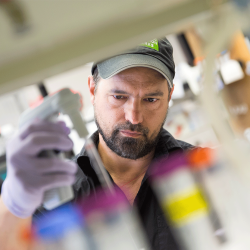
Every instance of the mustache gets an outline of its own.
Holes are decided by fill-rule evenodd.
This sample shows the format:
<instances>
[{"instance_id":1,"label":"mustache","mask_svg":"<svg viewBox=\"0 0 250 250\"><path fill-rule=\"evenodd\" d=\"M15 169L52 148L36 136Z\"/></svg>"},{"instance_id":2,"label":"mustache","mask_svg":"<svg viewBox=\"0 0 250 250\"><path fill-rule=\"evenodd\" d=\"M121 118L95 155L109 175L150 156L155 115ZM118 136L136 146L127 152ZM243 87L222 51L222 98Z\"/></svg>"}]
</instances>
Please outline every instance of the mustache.
<instances>
[{"instance_id":1,"label":"mustache","mask_svg":"<svg viewBox=\"0 0 250 250\"><path fill-rule=\"evenodd\" d=\"M145 127L140 124L132 124L132 123L128 121L124 124L118 124L116 125L114 130L118 132L120 130L129 130L141 133L146 136L148 135L149 131L149 129Z\"/></svg>"}]
</instances>

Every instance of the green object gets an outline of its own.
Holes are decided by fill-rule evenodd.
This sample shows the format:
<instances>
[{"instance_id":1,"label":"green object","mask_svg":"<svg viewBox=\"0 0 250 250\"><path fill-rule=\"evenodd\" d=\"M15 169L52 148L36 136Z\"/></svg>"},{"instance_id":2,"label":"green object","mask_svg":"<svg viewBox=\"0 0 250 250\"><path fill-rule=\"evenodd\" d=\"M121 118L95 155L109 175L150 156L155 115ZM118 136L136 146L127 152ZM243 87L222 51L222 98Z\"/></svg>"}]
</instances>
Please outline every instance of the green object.
<instances>
[{"instance_id":1,"label":"green object","mask_svg":"<svg viewBox=\"0 0 250 250\"><path fill-rule=\"evenodd\" d=\"M155 39L154 40L140 44L142 46L144 46L155 50L159 51L158 41L159 40Z\"/></svg>"}]
</instances>

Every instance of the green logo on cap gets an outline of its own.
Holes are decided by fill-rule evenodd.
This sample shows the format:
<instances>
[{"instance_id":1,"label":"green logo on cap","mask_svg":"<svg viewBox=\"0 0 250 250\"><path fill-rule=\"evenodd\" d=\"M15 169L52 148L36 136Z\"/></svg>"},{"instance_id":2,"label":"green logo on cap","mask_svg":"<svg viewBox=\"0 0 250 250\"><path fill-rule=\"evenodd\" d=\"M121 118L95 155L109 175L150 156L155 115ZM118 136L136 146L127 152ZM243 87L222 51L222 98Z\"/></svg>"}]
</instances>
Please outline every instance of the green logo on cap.
<instances>
[{"instance_id":1,"label":"green logo on cap","mask_svg":"<svg viewBox=\"0 0 250 250\"><path fill-rule=\"evenodd\" d=\"M158 51L159 51L158 41L159 40L155 39L149 42L147 42L140 44L140 46L144 46L149 48L154 49Z\"/></svg>"}]
</instances>

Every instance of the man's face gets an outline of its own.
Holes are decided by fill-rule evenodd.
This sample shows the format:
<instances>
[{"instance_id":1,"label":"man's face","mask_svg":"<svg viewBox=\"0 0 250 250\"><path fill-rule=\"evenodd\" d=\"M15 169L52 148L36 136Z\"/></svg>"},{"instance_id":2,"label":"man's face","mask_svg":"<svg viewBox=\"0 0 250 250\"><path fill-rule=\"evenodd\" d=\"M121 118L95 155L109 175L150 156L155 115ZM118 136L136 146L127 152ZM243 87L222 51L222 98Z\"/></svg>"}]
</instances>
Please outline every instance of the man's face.
<instances>
[{"instance_id":1,"label":"man's face","mask_svg":"<svg viewBox=\"0 0 250 250\"><path fill-rule=\"evenodd\" d=\"M109 148L119 156L135 160L144 156L151 152L157 144L160 132L164 123L167 113L169 100L168 99L169 93L167 80L161 74L154 70L148 68L138 67L134 67L123 71L107 80L101 79L98 83L97 89L94 95L92 92L92 101L94 105L96 123L100 134Z\"/></svg>"}]
</instances>

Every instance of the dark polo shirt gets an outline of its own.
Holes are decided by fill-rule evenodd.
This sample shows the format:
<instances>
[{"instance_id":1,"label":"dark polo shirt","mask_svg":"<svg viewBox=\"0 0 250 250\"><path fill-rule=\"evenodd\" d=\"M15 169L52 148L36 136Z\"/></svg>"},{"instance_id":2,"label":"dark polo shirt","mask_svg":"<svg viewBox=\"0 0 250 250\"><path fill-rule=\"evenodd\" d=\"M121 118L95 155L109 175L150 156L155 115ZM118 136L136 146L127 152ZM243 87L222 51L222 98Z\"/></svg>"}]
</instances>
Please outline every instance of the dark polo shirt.
<instances>
[{"instance_id":1,"label":"dark polo shirt","mask_svg":"<svg viewBox=\"0 0 250 250\"><path fill-rule=\"evenodd\" d=\"M147 172L143 179L138 193L135 199L134 206L136 206L143 225L147 234L149 242L150 242L153 250L175 250L179 249L167 223L164 217L164 214L148 181L149 174ZM96 188L100 186L98 179L91 165L91 164L84 147L78 156L76 156L74 160L76 161L79 167L76 181L74 185L75 201L87 196L91 193L95 193ZM180 140L175 140L171 134L165 130L162 130L160 138L155 150L154 160L164 156L166 157L178 151L184 151L193 148L193 146ZM99 141L99 135L97 131L91 136L97 148Z\"/></svg>"}]
</instances>

